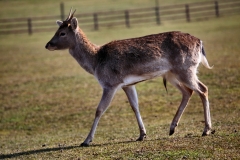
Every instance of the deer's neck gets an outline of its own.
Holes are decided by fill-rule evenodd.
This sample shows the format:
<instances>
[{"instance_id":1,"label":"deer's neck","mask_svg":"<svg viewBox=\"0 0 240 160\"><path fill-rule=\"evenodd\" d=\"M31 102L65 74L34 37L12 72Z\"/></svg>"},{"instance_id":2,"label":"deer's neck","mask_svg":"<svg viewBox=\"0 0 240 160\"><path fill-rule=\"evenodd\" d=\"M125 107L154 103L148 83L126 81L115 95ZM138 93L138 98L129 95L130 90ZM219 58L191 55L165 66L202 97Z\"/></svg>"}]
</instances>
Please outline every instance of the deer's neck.
<instances>
[{"instance_id":1,"label":"deer's neck","mask_svg":"<svg viewBox=\"0 0 240 160\"><path fill-rule=\"evenodd\" d=\"M76 38L74 47L70 48L69 51L70 53L77 61L82 67L84 69L91 74L94 74L94 71L96 63L95 59L97 51L98 51L99 47L91 43L87 38L81 29L79 27L78 32L75 33Z\"/></svg>"}]
</instances>

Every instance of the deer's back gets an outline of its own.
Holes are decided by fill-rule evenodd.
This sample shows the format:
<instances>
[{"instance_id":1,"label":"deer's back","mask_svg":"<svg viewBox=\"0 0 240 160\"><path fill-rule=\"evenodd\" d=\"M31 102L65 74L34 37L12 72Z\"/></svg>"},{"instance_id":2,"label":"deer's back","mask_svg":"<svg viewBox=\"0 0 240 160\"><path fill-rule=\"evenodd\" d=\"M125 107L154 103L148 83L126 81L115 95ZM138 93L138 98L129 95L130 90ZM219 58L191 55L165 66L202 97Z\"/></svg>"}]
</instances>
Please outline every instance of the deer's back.
<instances>
[{"instance_id":1,"label":"deer's back","mask_svg":"<svg viewBox=\"0 0 240 160\"><path fill-rule=\"evenodd\" d=\"M183 53L190 53L196 47L200 46L200 40L197 38L189 34L175 31L176 32L168 32L157 34L150 35L142 37L128 39L120 40L113 41L102 46L98 53L98 58L100 62L112 60L121 60L119 61L131 60L134 64L134 62L139 63L145 62L149 60L150 61L157 58L169 56L173 57L178 56Z\"/></svg>"}]
</instances>

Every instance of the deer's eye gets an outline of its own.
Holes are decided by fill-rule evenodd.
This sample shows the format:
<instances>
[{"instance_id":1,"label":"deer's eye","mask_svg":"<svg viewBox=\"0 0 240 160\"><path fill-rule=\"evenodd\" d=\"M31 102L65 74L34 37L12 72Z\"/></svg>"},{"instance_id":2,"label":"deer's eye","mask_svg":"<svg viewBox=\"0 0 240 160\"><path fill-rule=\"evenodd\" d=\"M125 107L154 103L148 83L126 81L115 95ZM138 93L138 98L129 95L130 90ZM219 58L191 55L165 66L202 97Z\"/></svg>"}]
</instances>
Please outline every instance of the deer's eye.
<instances>
[{"instance_id":1,"label":"deer's eye","mask_svg":"<svg viewBox=\"0 0 240 160\"><path fill-rule=\"evenodd\" d=\"M63 36L67 35L65 34L67 33L62 32L58 35Z\"/></svg>"}]
</instances>

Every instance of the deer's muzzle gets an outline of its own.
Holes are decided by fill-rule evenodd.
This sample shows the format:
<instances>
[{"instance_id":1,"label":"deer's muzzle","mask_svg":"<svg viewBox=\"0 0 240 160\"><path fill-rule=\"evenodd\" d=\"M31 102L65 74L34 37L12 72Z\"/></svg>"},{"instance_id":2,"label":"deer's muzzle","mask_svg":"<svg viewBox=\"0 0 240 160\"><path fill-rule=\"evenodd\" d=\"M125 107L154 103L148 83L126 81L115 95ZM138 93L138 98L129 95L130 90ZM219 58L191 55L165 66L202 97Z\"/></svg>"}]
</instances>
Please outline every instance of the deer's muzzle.
<instances>
[{"instance_id":1,"label":"deer's muzzle","mask_svg":"<svg viewBox=\"0 0 240 160\"><path fill-rule=\"evenodd\" d=\"M55 50L56 48L56 47L53 43L49 42L48 42L45 47L47 49L51 51Z\"/></svg>"}]
</instances>

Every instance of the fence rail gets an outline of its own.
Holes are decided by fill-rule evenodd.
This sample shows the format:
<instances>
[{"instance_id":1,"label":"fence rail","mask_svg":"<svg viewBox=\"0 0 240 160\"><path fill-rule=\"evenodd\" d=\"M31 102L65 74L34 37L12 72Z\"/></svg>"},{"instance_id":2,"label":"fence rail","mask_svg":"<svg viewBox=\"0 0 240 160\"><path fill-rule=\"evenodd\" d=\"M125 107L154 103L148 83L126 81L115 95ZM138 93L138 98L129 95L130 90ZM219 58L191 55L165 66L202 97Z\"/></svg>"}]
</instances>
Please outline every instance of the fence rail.
<instances>
[{"instance_id":1,"label":"fence rail","mask_svg":"<svg viewBox=\"0 0 240 160\"><path fill-rule=\"evenodd\" d=\"M133 9L129 10L110 11L104 12L89 13L75 14L80 24L81 28L93 30L98 30L103 27L124 26L128 28L135 25L147 23L160 25L166 21L184 21L188 22L208 19L211 18L217 18L223 16L228 16L240 14L240 0L219 0L217 1L210 1L194 3L163 6L159 6L157 2L155 7ZM60 5L60 15L39 17L20 18L6 19L0 19L0 34L9 34L28 33L29 35L38 32L56 31L56 26L53 22L53 20L60 19L64 20L64 5L62 2Z\"/></svg>"}]
</instances>

